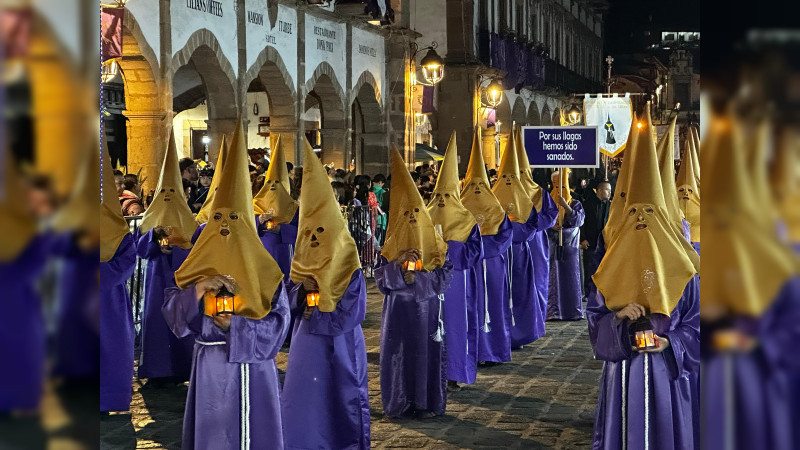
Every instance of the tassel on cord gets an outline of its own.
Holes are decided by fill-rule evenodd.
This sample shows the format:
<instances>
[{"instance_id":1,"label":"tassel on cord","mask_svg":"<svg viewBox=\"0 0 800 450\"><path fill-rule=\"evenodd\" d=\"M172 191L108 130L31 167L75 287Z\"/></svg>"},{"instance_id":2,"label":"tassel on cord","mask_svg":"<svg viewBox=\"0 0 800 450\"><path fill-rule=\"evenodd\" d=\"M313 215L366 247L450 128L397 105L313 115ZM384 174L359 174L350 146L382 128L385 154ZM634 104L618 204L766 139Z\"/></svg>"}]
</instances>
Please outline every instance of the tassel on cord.
<instances>
[{"instance_id":1,"label":"tassel on cord","mask_svg":"<svg viewBox=\"0 0 800 450\"><path fill-rule=\"evenodd\" d=\"M439 303L438 324L437 330L432 337L435 342L442 342L443 338L445 334L444 325L442 317L442 303L444 300L444 294L438 294Z\"/></svg>"},{"instance_id":2,"label":"tassel on cord","mask_svg":"<svg viewBox=\"0 0 800 450\"><path fill-rule=\"evenodd\" d=\"M486 265L486 261L484 258L483 263L483 269L484 291L484 300L485 316L484 323L482 328L485 333L489 333L491 330L490 325L489 327L490 319L488 305L488 293L486 273L487 271Z\"/></svg>"},{"instance_id":3,"label":"tassel on cord","mask_svg":"<svg viewBox=\"0 0 800 450\"><path fill-rule=\"evenodd\" d=\"M511 247L509 247L509 265L508 269L509 291L509 303L511 314L511 320L512 326L515 326L515 322L513 310L514 309L513 304L513 251Z\"/></svg>"}]
</instances>

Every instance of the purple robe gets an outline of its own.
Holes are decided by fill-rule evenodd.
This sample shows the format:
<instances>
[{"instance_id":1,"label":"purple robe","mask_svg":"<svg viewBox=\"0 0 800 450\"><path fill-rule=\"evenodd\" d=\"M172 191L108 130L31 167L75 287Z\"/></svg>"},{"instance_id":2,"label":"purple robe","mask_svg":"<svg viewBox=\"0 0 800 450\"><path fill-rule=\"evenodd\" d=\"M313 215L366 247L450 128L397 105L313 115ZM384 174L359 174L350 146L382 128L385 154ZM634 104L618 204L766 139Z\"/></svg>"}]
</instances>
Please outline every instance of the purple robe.
<instances>
[{"instance_id":1,"label":"purple robe","mask_svg":"<svg viewBox=\"0 0 800 450\"><path fill-rule=\"evenodd\" d=\"M98 274L100 263L98 249L87 252L80 248L71 233L64 233L55 238L53 253L57 254L62 263L59 275L59 284L58 309L56 314L55 363L53 370L54 375L70 379L99 377L99 345L100 337L90 307L90 301L95 300L99 297Z\"/></svg>"},{"instance_id":2,"label":"purple robe","mask_svg":"<svg viewBox=\"0 0 800 450\"><path fill-rule=\"evenodd\" d=\"M511 319L510 340L510 348L517 348L535 341L545 334L544 316L542 316L535 283L535 270L533 265L532 252L529 242L537 230L538 216L537 210L533 207L526 223L511 222L513 232L512 245L509 251L509 283L511 295L509 302Z\"/></svg>"},{"instance_id":3,"label":"purple robe","mask_svg":"<svg viewBox=\"0 0 800 450\"><path fill-rule=\"evenodd\" d=\"M578 200L572 200L570 205L573 210L572 214L563 218L563 258L559 259L557 255L559 245L559 232L551 228L547 230L550 248L550 264L547 320L578 320L583 318L580 253L579 247L580 239L580 228L583 224L585 215L582 205Z\"/></svg>"},{"instance_id":4,"label":"purple robe","mask_svg":"<svg viewBox=\"0 0 800 450\"><path fill-rule=\"evenodd\" d=\"M158 241L153 238L153 230L150 230L138 239L137 251L138 257L147 260L145 293L142 317L141 344L141 354L138 369L138 377L145 378L175 377L184 381L189 379L194 342L190 337L178 339L167 324L161 311L165 299L164 295L165 289L175 287L174 274L189 254L190 249L173 246L171 254L164 254Z\"/></svg>"},{"instance_id":5,"label":"purple robe","mask_svg":"<svg viewBox=\"0 0 800 450\"><path fill-rule=\"evenodd\" d=\"M443 315L447 356L447 376L449 380L471 384L475 382L477 370L478 332L479 323L477 309L478 297L483 300L482 291L477 291L477 277L482 275L482 267L479 263L483 256L483 247L479 227L475 225L466 241L448 241L448 258L453 264L453 280L449 289L444 293Z\"/></svg>"},{"instance_id":6,"label":"purple robe","mask_svg":"<svg viewBox=\"0 0 800 450\"><path fill-rule=\"evenodd\" d=\"M506 362L511 360L511 345L510 336L511 330L510 289L508 275L508 265L507 256L512 243L513 235L513 229L510 220L506 217L495 235L486 235L482 236L484 255L478 270L483 272L478 274L477 303L479 332L478 337L478 360L492 362Z\"/></svg>"},{"instance_id":7,"label":"purple robe","mask_svg":"<svg viewBox=\"0 0 800 450\"><path fill-rule=\"evenodd\" d=\"M595 418L593 449L613 450L624 448L622 439L626 439L628 449L644 449L646 435L651 450L693 449L694 439L690 375L699 370L700 347L699 342L699 289L698 276L688 282L681 298L670 316L654 314L650 318L655 333L668 339L671 345L661 353L641 354L631 349L627 320L617 323L615 313L606 307L603 295L598 291L588 300L587 315L590 338L596 358L604 361Z\"/></svg>"},{"instance_id":8,"label":"purple robe","mask_svg":"<svg viewBox=\"0 0 800 450\"><path fill-rule=\"evenodd\" d=\"M536 232L532 234L528 242L532 262L534 271L534 283L540 311L539 313L543 322L546 320L549 288L550 256L550 247L547 235L547 230L555 225L558 215L558 207L547 193L543 191L542 200L542 209L538 212L537 227Z\"/></svg>"},{"instance_id":9,"label":"purple robe","mask_svg":"<svg viewBox=\"0 0 800 450\"><path fill-rule=\"evenodd\" d=\"M259 236L264 246L279 266L284 275L284 282L290 283L289 277L294 253L294 248L297 237L298 225L298 212L294 216L290 223L281 223L280 228L278 233L271 232L266 229L266 223L260 224L257 216L256 223L259 224L258 228Z\"/></svg>"},{"instance_id":10,"label":"purple robe","mask_svg":"<svg viewBox=\"0 0 800 450\"><path fill-rule=\"evenodd\" d=\"M101 322L100 335L100 411L129 411L132 395L132 383L134 368L134 328L132 307L126 283L133 273L136 259L135 239L129 233L122 240L114 256L108 262L100 263Z\"/></svg>"},{"instance_id":11,"label":"purple robe","mask_svg":"<svg viewBox=\"0 0 800 450\"><path fill-rule=\"evenodd\" d=\"M301 284L291 286L289 301L298 318L295 323L281 399L286 449L334 448L339 449L370 449L370 414L365 340L361 326L366 314L366 290L363 270L357 270L352 276L347 290L333 312L322 312L316 308L309 320L302 319L302 312L305 308L305 292Z\"/></svg>"},{"instance_id":12,"label":"purple robe","mask_svg":"<svg viewBox=\"0 0 800 450\"><path fill-rule=\"evenodd\" d=\"M261 319L255 320L236 315L232 316L229 332L224 331L215 325L212 318L202 313L202 302L198 302L194 286L182 290L176 287L168 288L165 293L166 300L162 310L167 323L178 338L194 335L196 340L190 382L184 413L182 449L243 449L244 442L249 442L250 449L269 449L282 448L283 437L279 395L279 378L274 359L282 344L288 331L288 301L284 285L281 283L273 296L270 314Z\"/></svg>"},{"instance_id":13,"label":"purple robe","mask_svg":"<svg viewBox=\"0 0 800 450\"><path fill-rule=\"evenodd\" d=\"M733 326L745 334L757 338L758 345L751 353L715 354L704 360L703 373L702 402L705 408L703 420L703 438L707 448L764 449L787 450L797 448L793 441L797 436L798 404L791 401L797 399L798 381L800 377L800 361L797 357L796 349L800 334L797 324L800 319L800 278L794 277L785 284L775 300L759 318L739 317L733 321ZM707 328L704 323L704 339ZM726 435L732 440L727 442Z\"/></svg>"},{"instance_id":14,"label":"purple robe","mask_svg":"<svg viewBox=\"0 0 800 450\"><path fill-rule=\"evenodd\" d=\"M443 339L434 340L441 333L441 305L443 294L450 286L453 274L453 265L448 259L442 267L430 272L417 271L414 285L407 285L404 280L402 267L396 262L388 262L381 256L379 265L375 270L375 281L384 298L380 339L380 381L382 402L385 414L390 417L399 417L416 412L440 415L444 413L446 405L447 363Z\"/></svg>"},{"instance_id":15,"label":"purple robe","mask_svg":"<svg viewBox=\"0 0 800 450\"><path fill-rule=\"evenodd\" d=\"M2 370L0 370L0 413L18 410L35 410L39 407L44 379L45 341L46 335L41 300L34 286L45 266L50 240L43 234L32 238L27 247L13 260L0 263L0 281L4 290L4 302L6 313L0 323L0 341L4 345Z\"/></svg>"}]
</instances>

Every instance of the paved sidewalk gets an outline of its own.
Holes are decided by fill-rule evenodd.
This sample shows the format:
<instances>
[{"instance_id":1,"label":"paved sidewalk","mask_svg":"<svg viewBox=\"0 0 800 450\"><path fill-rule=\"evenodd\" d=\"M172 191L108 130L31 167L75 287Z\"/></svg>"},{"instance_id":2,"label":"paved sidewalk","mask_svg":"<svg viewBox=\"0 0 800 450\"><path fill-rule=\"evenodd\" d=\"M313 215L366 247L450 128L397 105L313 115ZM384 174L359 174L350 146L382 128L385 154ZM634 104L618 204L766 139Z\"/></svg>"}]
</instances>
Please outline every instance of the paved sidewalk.
<instances>
[{"instance_id":1,"label":"paved sidewalk","mask_svg":"<svg viewBox=\"0 0 800 450\"><path fill-rule=\"evenodd\" d=\"M590 447L598 384L602 363L593 359L585 321L571 322L548 322L546 335L533 344L513 353L513 362L479 370L477 383L449 395L446 416L425 420L392 421L383 416L379 388L379 335L382 297L371 280L368 284L368 311L363 327L368 351L372 444L373 448L434 448L581 449ZM130 413L105 417L101 424L101 448L114 449L180 449L182 415L187 388L183 385L164 387L151 387L143 380L134 380L134 396ZM285 370L288 354L283 350L276 359L279 369Z\"/></svg>"}]
</instances>

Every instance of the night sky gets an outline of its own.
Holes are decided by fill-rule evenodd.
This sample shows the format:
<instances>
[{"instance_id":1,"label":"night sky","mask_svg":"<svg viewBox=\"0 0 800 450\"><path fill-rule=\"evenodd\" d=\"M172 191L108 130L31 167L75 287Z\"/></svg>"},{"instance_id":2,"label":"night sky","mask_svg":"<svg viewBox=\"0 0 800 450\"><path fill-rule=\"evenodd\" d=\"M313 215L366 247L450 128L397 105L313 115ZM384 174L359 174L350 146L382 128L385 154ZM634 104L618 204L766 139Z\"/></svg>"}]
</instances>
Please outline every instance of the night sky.
<instances>
[{"instance_id":1,"label":"night sky","mask_svg":"<svg viewBox=\"0 0 800 450\"><path fill-rule=\"evenodd\" d=\"M611 54L630 53L644 50L644 31L648 30L659 35L661 30L682 31L700 31L700 0L677 0L661 1L639 0L609 0L610 6L606 16L606 31L605 54Z\"/></svg>"}]
</instances>

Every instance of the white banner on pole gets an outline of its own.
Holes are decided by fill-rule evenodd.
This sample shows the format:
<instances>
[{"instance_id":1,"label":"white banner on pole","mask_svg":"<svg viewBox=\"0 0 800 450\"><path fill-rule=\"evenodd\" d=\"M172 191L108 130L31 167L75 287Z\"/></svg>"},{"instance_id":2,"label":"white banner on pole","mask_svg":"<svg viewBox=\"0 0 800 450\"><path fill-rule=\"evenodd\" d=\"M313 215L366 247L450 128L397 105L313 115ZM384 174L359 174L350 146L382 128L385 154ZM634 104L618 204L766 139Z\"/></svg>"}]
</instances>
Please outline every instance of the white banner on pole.
<instances>
[{"instance_id":1,"label":"white banner on pole","mask_svg":"<svg viewBox=\"0 0 800 450\"><path fill-rule=\"evenodd\" d=\"M599 95L593 98L587 93L584 99L584 108L585 122L587 126L597 127L597 141L601 152L613 157L625 149L632 121L632 108L629 94L626 93L624 97L619 97L616 93L611 97L603 97Z\"/></svg>"}]
</instances>

